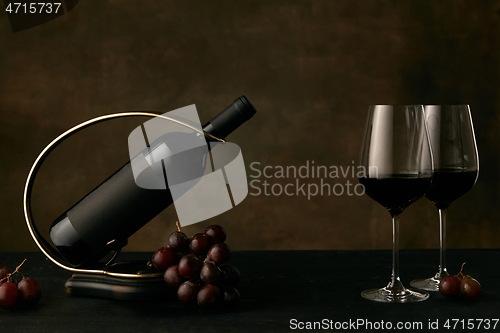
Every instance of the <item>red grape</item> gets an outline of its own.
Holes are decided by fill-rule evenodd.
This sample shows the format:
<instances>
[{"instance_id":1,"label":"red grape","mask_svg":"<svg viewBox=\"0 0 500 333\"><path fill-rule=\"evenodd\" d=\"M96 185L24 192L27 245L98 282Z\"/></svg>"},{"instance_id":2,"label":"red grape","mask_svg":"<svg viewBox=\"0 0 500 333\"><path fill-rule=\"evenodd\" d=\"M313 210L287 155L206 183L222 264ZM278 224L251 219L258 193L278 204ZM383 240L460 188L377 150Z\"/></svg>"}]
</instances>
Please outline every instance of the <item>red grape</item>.
<instances>
[{"instance_id":1,"label":"red grape","mask_svg":"<svg viewBox=\"0 0 500 333\"><path fill-rule=\"evenodd\" d=\"M0 286L0 307L9 308L13 307L16 303L18 299L18 290L15 284L11 282L6 282L1 285Z\"/></svg>"},{"instance_id":2,"label":"red grape","mask_svg":"<svg viewBox=\"0 0 500 333\"><path fill-rule=\"evenodd\" d=\"M235 287L231 286L226 286L223 291L224 303L226 305L234 305L239 302L240 298L240 294L238 290Z\"/></svg>"},{"instance_id":3,"label":"red grape","mask_svg":"<svg viewBox=\"0 0 500 333\"><path fill-rule=\"evenodd\" d=\"M201 268L203 261L194 254L188 254L181 258L179 262L179 273L183 276L187 278L193 278Z\"/></svg>"},{"instance_id":4,"label":"red grape","mask_svg":"<svg viewBox=\"0 0 500 333\"><path fill-rule=\"evenodd\" d=\"M232 254L230 247L225 243L226 235L224 228L218 225L212 225L206 228L205 233L197 233L188 239L185 234L181 232L177 223L178 230L170 234L167 246L161 248L154 253L151 262L154 267L159 270L165 270L164 279L168 286L177 290L177 299L188 304L196 301L199 306L206 308L211 308L225 304L230 306L236 304L240 299L239 291L235 287L240 281L240 272L236 267L229 265L224 265L230 258Z\"/></svg>"},{"instance_id":5,"label":"red grape","mask_svg":"<svg viewBox=\"0 0 500 333\"><path fill-rule=\"evenodd\" d=\"M179 300L185 303L191 303L196 301L197 299L197 295L201 287L201 286L200 282L194 279L191 279L181 284L178 289L177 294Z\"/></svg>"},{"instance_id":6,"label":"red grape","mask_svg":"<svg viewBox=\"0 0 500 333\"><path fill-rule=\"evenodd\" d=\"M219 283L222 279L222 271L217 267L215 263L210 261L205 261L207 262L204 262L200 272L200 277L203 282L207 284L215 284Z\"/></svg>"},{"instance_id":7,"label":"red grape","mask_svg":"<svg viewBox=\"0 0 500 333\"><path fill-rule=\"evenodd\" d=\"M207 239L202 233L197 233L199 234L196 234L191 237L189 246L190 250L199 255L202 254L206 254L210 246L210 245Z\"/></svg>"},{"instance_id":8,"label":"red grape","mask_svg":"<svg viewBox=\"0 0 500 333\"><path fill-rule=\"evenodd\" d=\"M224 243L217 243L210 248L207 254L207 258L209 261L213 261L218 265L224 264L225 263L230 259L231 255L231 251L228 245Z\"/></svg>"},{"instance_id":9,"label":"red grape","mask_svg":"<svg viewBox=\"0 0 500 333\"><path fill-rule=\"evenodd\" d=\"M231 265L225 264L220 267L223 273L223 277L222 284L226 285L227 286L237 286L240 280L240 273L238 269L236 267Z\"/></svg>"},{"instance_id":10,"label":"red grape","mask_svg":"<svg viewBox=\"0 0 500 333\"><path fill-rule=\"evenodd\" d=\"M197 296L197 300L198 304L202 307L208 308L212 308L216 306L220 303L222 295L220 289L214 285L210 284L205 284L199 291Z\"/></svg>"},{"instance_id":11,"label":"red grape","mask_svg":"<svg viewBox=\"0 0 500 333\"><path fill-rule=\"evenodd\" d=\"M208 227L207 227L204 233L204 235L208 240L209 242L213 244L218 243L223 243L226 239L226 232L223 227L222 227L218 225L212 225Z\"/></svg>"},{"instance_id":12,"label":"red grape","mask_svg":"<svg viewBox=\"0 0 500 333\"><path fill-rule=\"evenodd\" d=\"M155 252L152 258L152 263L155 268L156 269L160 271L164 271L169 267L177 263L177 253L168 247L162 247Z\"/></svg>"},{"instance_id":13,"label":"red grape","mask_svg":"<svg viewBox=\"0 0 500 333\"><path fill-rule=\"evenodd\" d=\"M177 252L182 252L187 250L189 246L189 240L185 234L179 231L175 231L169 236L168 243L169 248Z\"/></svg>"},{"instance_id":14,"label":"red grape","mask_svg":"<svg viewBox=\"0 0 500 333\"><path fill-rule=\"evenodd\" d=\"M165 272L164 275L164 279L167 284L168 285L173 288L178 288L185 280L186 282L186 278L182 276L179 272L179 265L172 265L174 266L170 266Z\"/></svg>"},{"instance_id":15,"label":"red grape","mask_svg":"<svg viewBox=\"0 0 500 333\"><path fill-rule=\"evenodd\" d=\"M33 305L37 303L40 299L42 294L41 292L41 288L38 283L33 278L27 278L20 281L17 286L20 301L24 304L29 305Z\"/></svg>"},{"instance_id":16,"label":"red grape","mask_svg":"<svg viewBox=\"0 0 500 333\"><path fill-rule=\"evenodd\" d=\"M460 286L461 282L459 278L455 275L450 275L441 279L439 286L439 292L444 296L450 298L454 297L458 295L460 291Z\"/></svg>"},{"instance_id":17,"label":"red grape","mask_svg":"<svg viewBox=\"0 0 500 333\"><path fill-rule=\"evenodd\" d=\"M466 275L462 278L462 279L460 283L460 290L461 292L464 296L465 297L470 300L474 300L478 298L480 296L481 292L481 286L478 281L470 276Z\"/></svg>"},{"instance_id":18,"label":"red grape","mask_svg":"<svg viewBox=\"0 0 500 333\"><path fill-rule=\"evenodd\" d=\"M10 272L8 268L3 266L0 266L0 280L4 279ZM3 281L3 282L7 282L5 281L7 280Z\"/></svg>"}]
</instances>

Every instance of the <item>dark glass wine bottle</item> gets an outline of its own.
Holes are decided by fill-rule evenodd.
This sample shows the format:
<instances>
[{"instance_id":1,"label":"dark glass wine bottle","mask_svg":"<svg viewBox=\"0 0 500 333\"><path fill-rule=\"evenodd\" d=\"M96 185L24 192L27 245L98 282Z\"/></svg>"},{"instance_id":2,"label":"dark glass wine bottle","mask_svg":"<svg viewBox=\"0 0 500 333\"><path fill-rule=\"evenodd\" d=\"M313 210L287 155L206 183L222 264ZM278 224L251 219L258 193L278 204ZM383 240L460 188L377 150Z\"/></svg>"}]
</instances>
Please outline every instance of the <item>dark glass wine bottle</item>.
<instances>
[{"instance_id":1,"label":"dark glass wine bottle","mask_svg":"<svg viewBox=\"0 0 500 333\"><path fill-rule=\"evenodd\" d=\"M136 184L131 164L129 162L98 186L53 222L50 229L50 237L53 243L64 258L71 264L76 267L97 262L112 250L116 250L127 243L128 238L173 202L170 190L154 190L141 188ZM245 96L241 96L215 117L202 127L204 131L220 139L224 138L249 119L257 112ZM149 151L154 155L155 146L153 142Z\"/></svg>"}]
</instances>

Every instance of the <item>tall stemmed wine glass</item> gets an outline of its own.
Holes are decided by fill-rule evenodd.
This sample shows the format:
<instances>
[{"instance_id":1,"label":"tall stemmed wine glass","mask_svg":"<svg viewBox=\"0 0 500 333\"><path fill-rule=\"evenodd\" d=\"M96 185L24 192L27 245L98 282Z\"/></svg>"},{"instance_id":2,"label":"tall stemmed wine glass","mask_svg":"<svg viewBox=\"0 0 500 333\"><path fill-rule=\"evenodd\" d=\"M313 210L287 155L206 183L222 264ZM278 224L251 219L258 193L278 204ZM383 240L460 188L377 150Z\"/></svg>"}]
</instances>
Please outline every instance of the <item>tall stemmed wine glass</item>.
<instances>
[{"instance_id":1,"label":"tall stemmed wine glass","mask_svg":"<svg viewBox=\"0 0 500 333\"><path fill-rule=\"evenodd\" d=\"M446 212L450 204L471 189L477 180L479 168L479 161L470 109L468 105L427 105L425 108L435 169L432 184L425 196L437 207L440 219L440 252L438 272L432 278L414 280L410 283L412 287L430 291L439 291L439 283L442 278L449 275L446 268L445 252L446 230Z\"/></svg>"},{"instance_id":2,"label":"tall stemmed wine glass","mask_svg":"<svg viewBox=\"0 0 500 333\"><path fill-rule=\"evenodd\" d=\"M423 301L429 297L429 293L409 289L404 287L400 280L399 273L399 228L400 216L404 209L424 195L430 186L433 172L433 163L423 106L419 105L400 106L394 105L376 105L370 107L360 155L360 170L366 171L359 179L360 183L364 185L366 194L386 208L391 213L393 230L392 273L390 282L384 288L364 290L361 297L374 301L396 303L403 303Z\"/></svg>"}]
</instances>

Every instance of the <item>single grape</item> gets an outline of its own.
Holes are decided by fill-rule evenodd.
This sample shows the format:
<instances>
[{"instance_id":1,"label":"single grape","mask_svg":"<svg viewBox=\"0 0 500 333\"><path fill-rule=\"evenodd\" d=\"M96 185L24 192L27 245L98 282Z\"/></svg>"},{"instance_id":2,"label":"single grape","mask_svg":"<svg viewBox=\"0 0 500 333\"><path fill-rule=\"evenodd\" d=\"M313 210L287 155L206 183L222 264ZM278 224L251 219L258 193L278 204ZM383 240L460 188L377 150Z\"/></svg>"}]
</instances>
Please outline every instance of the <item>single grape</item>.
<instances>
[{"instance_id":1,"label":"single grape","mask_svg":"<svg viewBox=\"0 0 500 333\"><path fill-rule=\"evenodd\" d=\"M216 286L211 284L205 284L199 291L197 297L197 302L201 307L208 308L212 308L220 304L222 296L220 289Z\"/></svg>"},{"instance_id":2,"label":"single grape","mask_svg":"<svg viewBox=\"0 0 500 333\"><path fill-rule=\"evenodd\" d=\"M460 291L460 286L461 282L459 278L455 275L449 275L441 279L439 286L439 292L444 296L448 298L452 298L458 295Z\"/></svg>"},{"instance_id":3,"label":"single grape","mask_svg":"<svg viewBox=\"0 0 500 333\"><path fill-rule=\"evenodd\" d=\"M230 259L231 255L231 251L228 245L224 243L217 243L210 248L207 254L207 258L209 261L213 261L218 265L224 264L225 263Z\"/></svg>"},{"instance_id":4,"label":"single grape","mask_svg":"<svg viewBox=\"0 0 500 333\"><path fill-rule=\"evenodd\" d=\"M222 243L226 240L226 232L224 228L218 225L211 225L205 229L204 235L211 244Z\"/></svg>"},{"instance_id":5,"label":"single grape","mask_svg":"<svg viewBox=\"0 0 500 333\"><path fill-rule=\"evenodd\" d=\"M202 233L197 233L199 234L196 234L191 237L189 247L191 251L198 255L205 254L208 250L210 246L210 245L207 239Z\"/></svg>"},{"instance_id":6,"label":"single grape","mask_svg":"<svg viewBox=\"0 0 500 333\"><path fill-rule=\"evenodd\" d=\"M198 272L200 271L203 261L194 254L188 254L181 258L179 262L179 271L181 275L187 278L191 278L195 277Z\"/></svg>"},{"instance_id":7,"label":"single grape","mask_svg":"<svg viewBox=\"0 0 500 333\"><path fill-rule=\"evenodd\" d=\"M234 266L227 264L220 266L221 271L222 269L223 277L222 284L226 286L237 286L240 280L240 273L238 269Z\"/></svg>"},{"instance_id":8,"label":"single grape","mask_svg":"<svg viewBox=\"0 0 500 333\"><path fill-rule=\"evenodd\" d=\"M232 286L228 286L223 289L224 304L227 305L233 305L237 304L240 300L240 294L238 290L234 287Z\"/></svg>"},{"instance_id":9,"label":"single grape","mask_svg":"<svg viewBox=\"0 0 500 333\"><path fill-rule=\"evenodd\" d=\"M222 271L216 266L215 262L207 261L205 262L204 262L200 272L200 277L203 282L207 284L217 284L221 281L223 276Z\"/></svg>"},{"instance_id":10,"label":"single grape","mask_svg":"<svg viewBox=\"0 0 500 333\"><path fill-rule=\"evenodd\" d=\"M0 307L7 308L12 308L16 303L18 299L18 290L15 284L11 282L4 282L4 283L0 285Z\"/></svg>"},{"instance_id":11,"label":"single grape","mask_svg":"<svg viewBox=\"0 0 500 333\"><path fill-rule=\"evenodd\" d=\"M176 252L182 252L187 250L189 246L189 240L185 234L179 231L176 231L171 233L168 240L168 244L169 248Z\"/></svg>"},{"instance_id":12,"label":"single grape","mask_svg":"<svg viewBox=\"0 0 500 333\"><path fill-rule=\"evenodd\" d=\"M465 297L470 300L474 300L476 299L480 296L481 292L481 286L479 282L475 279L468 275L464 275L460 283L460 290L461 292L464 296Z\"/></svg>"},{"instance_id":13,"label":"single grape","mask_svg":"<svg viewBox=\"0 0 500 333\"><path fill-rule=\"evenodd\" d=\"M177 257L177 253L168 247L163 247L159 249L153 254L152 261L152 263L155 268L156 269L160 271L164 271L169 267L177 263L178 258Z\"/></svg>"},{"instance_id":14,"label":"single grape","mask_svg":"<svg viewBox=\"0 0 500 333\"><path fill-rule=\"evenodd\" d=\"M4 266L0 266L0 280L4 279L10 272L8 268ZM7 280L3 281L3 282L7 282L5 281Z\"/></svg>"},{"instance_id":15,"label":"single grape","mask_svg":"<svg viewBox=\"0 0 500 333\"><path fill-rule=\"evenodd\" d=\"M192 279L181 284L178 289L177 294L179 300L185 303L191 303L196 301L197 299L197 295L201 287L201 283L198 280Z\"/></svg>"},{"instance_id":16,"label":"single grape","mask_svg":"<svg viewBox=\"0 0 500 333\"><path fill-rule=\"evenodd\" d=\"M179 265L172 265L174 266L170 266L165 272L164 275L164 279L168 286L172 287L173 288L178 288L185 280L186 282L186 278L181 275L179 271Z\"/></svg>"},{"instance_id":17,"label":"single grape","mask_svg":"<svg viewBox=\"0 0 500 333\"><path fill-rule=\"evenodd\" d=\"M19 300L26 305L33 305L37 303L40 299L42 295L41 288L39 284L33 278L27 278L20 281L17 286L19 296Z\"/></svg>"}]
</instances>

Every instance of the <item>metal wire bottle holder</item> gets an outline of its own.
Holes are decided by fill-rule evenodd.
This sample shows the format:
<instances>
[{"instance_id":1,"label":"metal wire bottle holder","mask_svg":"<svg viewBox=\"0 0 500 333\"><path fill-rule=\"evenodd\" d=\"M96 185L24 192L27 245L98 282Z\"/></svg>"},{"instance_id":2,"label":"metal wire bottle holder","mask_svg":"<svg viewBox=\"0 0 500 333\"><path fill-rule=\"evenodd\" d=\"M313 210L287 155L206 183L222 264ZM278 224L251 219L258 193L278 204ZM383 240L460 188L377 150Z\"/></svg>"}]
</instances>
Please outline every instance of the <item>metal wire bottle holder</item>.
<instances>
[{"instance_id":1,"label":"metal wire bottle holder","mask_svg":"<svg viewBox=\"0 0 500 333\"><path fill-rule=\"evenodd\" d=\"M81 273L105 275L122 278L135 278L139 276L138 273L126 273L109 269L112 262L114 262L120 251L116 251L112 258L106 264L100 265L103 267L91 268L81 268L70 265L64 258L40 233L33 221L31 202L31 196L35 179L38 172L43 163L50 153L61 143L74 134L82 130L91 126L111 119L137 116L156 117L171 121L195 131L213 140L224 142L224 140L217 138L210 134L183 122L164 115L157 114L149 112L136 111L134 112L115 113L94 118L79 124L68 130L60 135L47 145L38 156L32 166L28 175L24 190L23 204L25 219L30 233L36 244L45 256L58 266L66 270L77 273ZM150 273L148 274L141 274L140 277L155 277L160 273Z\"/></svg>"}]
</instances>

